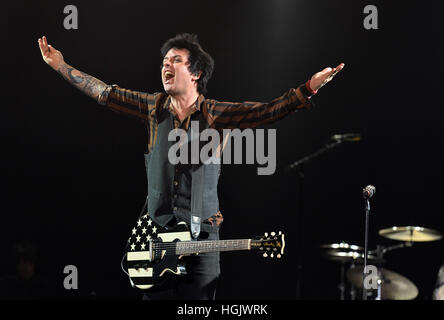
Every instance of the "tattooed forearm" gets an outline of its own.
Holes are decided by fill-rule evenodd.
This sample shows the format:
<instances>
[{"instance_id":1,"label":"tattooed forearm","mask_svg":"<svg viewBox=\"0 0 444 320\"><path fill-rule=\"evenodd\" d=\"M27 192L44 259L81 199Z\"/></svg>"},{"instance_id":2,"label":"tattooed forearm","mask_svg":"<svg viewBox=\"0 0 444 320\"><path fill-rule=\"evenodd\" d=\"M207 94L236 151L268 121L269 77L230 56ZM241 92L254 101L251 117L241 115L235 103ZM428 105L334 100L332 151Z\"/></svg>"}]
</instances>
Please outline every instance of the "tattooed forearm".
<instances>
[{"instance_id":1,"label":"tattooed forearm","mask_svg":"<svg viewBox=\"0 0 444 320\"><path fill-rule=\"evenodd\" d=\"M85 94L96 100L100 94L104 91L106 87L105 83L91 76L76 69L65 63L63 63L57 71L60 74L70 83L76 87L80 90Z\"/></svg>"}]
</instances>

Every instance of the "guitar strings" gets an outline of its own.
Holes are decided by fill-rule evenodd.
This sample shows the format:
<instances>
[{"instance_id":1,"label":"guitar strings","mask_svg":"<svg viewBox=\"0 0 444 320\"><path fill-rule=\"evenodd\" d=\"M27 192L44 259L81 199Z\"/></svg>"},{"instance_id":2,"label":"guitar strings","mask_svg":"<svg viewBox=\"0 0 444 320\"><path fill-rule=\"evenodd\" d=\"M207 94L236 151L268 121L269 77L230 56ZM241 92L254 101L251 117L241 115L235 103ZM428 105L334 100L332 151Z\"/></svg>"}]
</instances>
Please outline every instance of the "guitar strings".
<instances>
[{"instance_id":1,"label":"guitar strings","mask_svg":"<svg viewBox=\"0 0 444 320\"><path fill-rule=\"evenodd\" d=\"M225 250L222 249L228 249L226 248L219 249L215 248L211 248L215 250L210 250L202 252L201 252L197 250L183 251L179 253L175 250L174 251L170 250L164 250L166 251L163 256L171 256L183 254L203 253L210 252L214 252L225 251ZM249 250L249 248L243 247L241 248L236 248L240 251L241 250ZM161 253L162 249L154 249L157 253ZM227 250L227 251L231 250L235 250L232 248L231 248Z\"/></svg>"},{"instance_id":2,"label":"guitar strings","mask_svg":"<svg viewBox=\"0 0 444 320\"><path fill-rule=\"evenodd\" d=\"M201 253L205 253L214 252L224 251L225 250L221 250L207 251L203 252L192 250L194 251L186 252L182 252L178 253L175 251L167 251L161 256L175 256L185 254ZM240 251L243 250L248 250L248 248L242 248L238 250ZM162 251L161 249L160 251ZM159 251L158 253L160 253Z\"/></svg>"},{"instance_id":3,"label":"guitar strings","mask_svg":"<svg viewBox=\"0 0 444 320\"><path fill-rule=\"evenodd\" d=\"M194 252L195 251L199 251L199 249L215 249L213 250L222 249L226 249L231 248L235 250L240 248L242 250L244 246L248 244L249 239L240 239L238 240L219 240L223 242L218 242L215 245L215 241L203 241L197 242L195 246L193 241L188 243L192 244L190 247L186 247L186 243L182 242L152 243L152 250L167 250L171 251L171 249ZM181 248L178 244L182 244Z\"/></svg>"},{"instance_id":4,"label":"guitar strings","mask_svg":"<svg viewBox=\"0 0 444 320\"><path fill-rule=\"evenodd\" d=\"M242 245L248 243L248 240L220 240L223 241L230 241L232 242L224 243L216 243L215 245L213 241L203 241L197 242L196 246L195 244L194 246L195 242L189 242L190 244L194 244L190 246L193 247L209 247L213 248L218 247L224 247L230 245L235 245L237 246ZM153 243L153 245L152 245L154 249L168 249L176 247L178 247L178 244L182 245L181 249L185 249L187 248L182 248L186 246L185 242L168 242L166 243ZM240 243L233 243L233 241L240 241Z\"/></svg>"}]
</instances>

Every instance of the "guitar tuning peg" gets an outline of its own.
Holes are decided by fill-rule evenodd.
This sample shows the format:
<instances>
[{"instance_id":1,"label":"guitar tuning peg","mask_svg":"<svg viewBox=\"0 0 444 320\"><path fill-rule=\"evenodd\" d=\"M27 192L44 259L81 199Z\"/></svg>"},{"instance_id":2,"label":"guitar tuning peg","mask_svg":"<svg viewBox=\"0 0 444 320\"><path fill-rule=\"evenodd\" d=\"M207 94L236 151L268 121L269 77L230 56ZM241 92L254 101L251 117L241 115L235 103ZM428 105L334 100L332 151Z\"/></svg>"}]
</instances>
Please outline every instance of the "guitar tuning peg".
<instances>
[{"instance_id":1,"label":"guitar tuning peg","mask_svg":"<svg viewBox=\"0 0 444 320\"><path fill-rule=\"evenodd\" d=\"M267 253L264 253L263 256L264 257L266 258L268 255Z\"/></svg>"},{"instance_id":2,"label":"guitar tuning peg","mask_svg":"<svg viewBox=\"0 0 444 320\"><path fill-rule=\"evenodd\" d=\"M275 232L271 232L271 236L275 236L276 233Z\"/></svg>"},{"instance_id":3,"label":"guitar tuning peg","mask_svg":"<svg viewBox=\"0 0 444 320\"><path fill-rule=\"evenodd\" d=\"M282 233L280 230L278 234L281 235Z\"/></svg>"},{"instance_id":4,"label":"guitar tuning peg","mask_svg":"<svg viewBox=\"0 0 444 320\"><path fill-rule=\"evenodd\" d=\"M281 258L281 254L277 254L277 258Z\"/></svg>"},{"instance_id":5,"label":"guitar tuning peg","mask_svg":"<svg viewBox=\"0 0 444 320\"><path fill-rule=\"evenodd\" d=\"M274 254L272 252L270 255L271 258L274 258Z\"/></svg>"},{"instance_id":6,"label":"guitar tuning peg","mask_svg":"<svg viewBox=\"0 0 444 320\"><path fill-rule=\"evenodd\" d=\"M265 237L268 237L268 233L266 231L264 234Z\"/></svg>"}]
</instances>

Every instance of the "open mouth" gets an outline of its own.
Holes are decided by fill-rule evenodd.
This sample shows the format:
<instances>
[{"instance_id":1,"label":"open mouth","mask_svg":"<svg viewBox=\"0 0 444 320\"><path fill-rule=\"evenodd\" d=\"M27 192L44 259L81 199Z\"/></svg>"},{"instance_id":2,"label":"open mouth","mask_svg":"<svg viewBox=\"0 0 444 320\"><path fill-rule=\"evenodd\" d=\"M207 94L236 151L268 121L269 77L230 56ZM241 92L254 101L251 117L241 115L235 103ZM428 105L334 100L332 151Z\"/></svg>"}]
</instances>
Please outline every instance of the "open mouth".
<instances>
[{"instance_id":1,"label":"open mouth","mask_svg":"<svg viewBox=\"0 0 444 320\"><path fill-rule=\"evenodd\" d=\"M172 72L168 71L167 70L164 74L165 79L165 83L170 83L170 82L174 77L175 76Z\"/></svg>"}]
</instances>

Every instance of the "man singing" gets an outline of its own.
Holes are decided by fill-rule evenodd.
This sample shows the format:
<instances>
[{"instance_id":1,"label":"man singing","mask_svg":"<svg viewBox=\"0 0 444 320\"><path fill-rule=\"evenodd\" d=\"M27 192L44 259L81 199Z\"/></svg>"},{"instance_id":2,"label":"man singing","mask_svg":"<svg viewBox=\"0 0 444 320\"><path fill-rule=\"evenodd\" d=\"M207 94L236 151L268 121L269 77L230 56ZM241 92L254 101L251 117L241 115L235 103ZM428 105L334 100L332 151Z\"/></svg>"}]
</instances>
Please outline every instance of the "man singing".
<instances>
[{"instance_id":1,"label":"man singing","mask_svg":"<svg viewBox=\"0 0 444 320\"><path fill-rule=\"evenodd\" d=\"M200 230L197 240L214 240L219 238L219 227L223 219L219 209L217 187L221 164L172 164L168 158L168 150L174 142L168 140L169 131L179 128L189 132L191 121L199 121L199 131L210 128L222 133L223 129L238 129L253 128L274 122L298 110L311 108L310 97L329 81L344 67L342 63L335 68L326 68L298 87L290 89L281 96L267 103L253 102L232 103L205 98L207 84L213 72L214 62L211 56L203 50L198 41L197 36L189 34L180 34L164 42L161 51L161 76L164 92L153 93L139 92L121 88L117 85L109 85L65 63L62 53L49 44L44 36L38 41L43 60L69 82L85 94L114 111L138 119L146 126L148 134L147 151L145 155L148 184L147 214L159 225L165 226L173 222L183 221L192 227L198 221ZM220 272L219 253L206 253L190 257L187 267L188 274L183 277L176 277L172 283L167 286L148 290L145 294L145 299L214 299ZM196 203L200 203L198 220L193 220Z\"/></svg>"}]
</instances>

